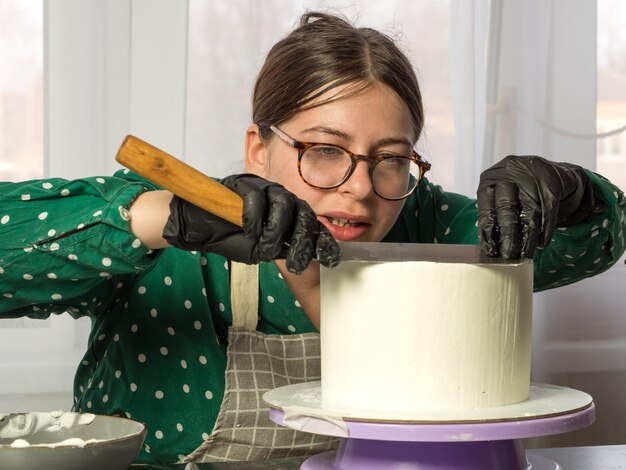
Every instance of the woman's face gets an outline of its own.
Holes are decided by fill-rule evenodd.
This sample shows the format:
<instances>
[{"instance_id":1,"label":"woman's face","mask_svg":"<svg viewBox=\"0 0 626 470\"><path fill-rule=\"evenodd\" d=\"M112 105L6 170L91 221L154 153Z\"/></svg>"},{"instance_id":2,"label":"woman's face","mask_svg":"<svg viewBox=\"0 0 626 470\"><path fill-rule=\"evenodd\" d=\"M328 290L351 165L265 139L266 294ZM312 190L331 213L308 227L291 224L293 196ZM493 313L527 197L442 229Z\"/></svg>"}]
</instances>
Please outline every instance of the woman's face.
<instances>
[{"instance_id":1,"label":"woman's face","mask_svg":"<svg viewBox=\"0 0 626 470\"><path fill-rule=\"evenodd\" d=\"M319 219L339 241L380 241L391 228L399 215L404 201L389 201L381 198L374 193L367 162L359 161L353 174L343 185L333 189L317 189L306 184L299 176L297 165L297 150L276 137L263 141L258 134L258 128L253 125L248 130L246 141L246 166L248 171L280 184L306 202L313 208ZM294 139L305 142L315 142L339 145L356 154L373 155L386 151L398 154L407 154L413 146L413 131L410 114L405 103L386 85L369 86L358 94L338 99L311 109L304 110L279 126L281 130ZM342 89L334 89L319 98L322 102Z\"/></svg>"}]
</instances>

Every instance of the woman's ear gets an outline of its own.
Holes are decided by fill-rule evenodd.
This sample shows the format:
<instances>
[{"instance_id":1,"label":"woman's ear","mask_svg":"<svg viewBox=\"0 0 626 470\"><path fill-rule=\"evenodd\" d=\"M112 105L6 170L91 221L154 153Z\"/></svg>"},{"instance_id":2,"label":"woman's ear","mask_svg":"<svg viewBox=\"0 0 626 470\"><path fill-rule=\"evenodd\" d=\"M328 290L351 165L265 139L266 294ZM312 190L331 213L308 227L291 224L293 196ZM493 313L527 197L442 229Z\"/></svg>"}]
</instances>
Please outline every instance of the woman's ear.
<instances>
[{"instance_id":1,"label":"woman's ear","mask_svg":"<svg viewBox=\"0 0 626 470\"><path fill-rule=\"evenodd\" d=\"M261 137L258 125L252 124L247 129L245 139L245 163L246 171L261 177L265 177L268 170L267 146Z\"/></svg>"}]
</instances>

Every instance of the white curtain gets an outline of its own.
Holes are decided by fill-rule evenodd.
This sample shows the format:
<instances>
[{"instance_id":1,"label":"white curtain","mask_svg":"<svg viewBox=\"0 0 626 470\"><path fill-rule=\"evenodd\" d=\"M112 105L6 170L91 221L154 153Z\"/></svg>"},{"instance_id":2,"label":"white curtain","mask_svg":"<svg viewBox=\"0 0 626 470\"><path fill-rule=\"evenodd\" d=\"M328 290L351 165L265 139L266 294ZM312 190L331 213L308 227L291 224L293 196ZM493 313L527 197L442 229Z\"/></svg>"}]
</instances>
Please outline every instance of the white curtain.
<instances>
[{"instance_id":1,"label":"white curtain","mask_svg":"<svg viewBox=\"0 0 626 470\"><path fill-rule=\"evenodd\" d=\"M572 162L591 169L595 168L596 141L586 137L595 135L596 77L596 3L586 0L527 0L523 2L512 0L452 0L451 19L454 107L456 156L457 191L474 195L480 172L508 154L541 155L553 160Z\"/></svg>"},{"instance_id":2,"label":"white curtain","mask_svg":"<svg viewBox=\"0 0 626 470\"><path fill-rule=\"evenodd\" d=\"M186 0L44 0L44 132L45 160L43 176L73 178L102 174L107 175L120 168L113 158L126 134L133 133L176 155L182 155L184 146L186 57L188 12ZM72 402L72 386L75 369L85 350L90 324L88 319L75 320L64 314L45 321L21 319L17 321L2 321L0 325L0 376L11 378L0 382L0 410L22 410L70 409Z\"/></svg>"},{"instance_id":3,"label":"white curtain","mask_svg":"<svg viewBox=\"0 0 626 470\"><path fill-rule=\"evenodd\" d=\"M451 20L451 44L450 53L452 60L452 89L454 112L455 142L455 172L457 192L470 196L475 194L479 176L483 168L482 156L483 155L487 105L486 100L487 85L486 81L487 59L486 54L489 13L489 0L478 0L471 2L460 0L452 0L450 16Z\"/></svg>"},{"instance_id":4,"label":"white curtain","mask_svg":"<svg viewBox=\"0 0 626 470\"><path fill-rule=\"evenodd\" d=\"M132 133L175 155L182 155L184 146L188 3L180 0L45 0L45 7L45 127L46 175L74 178L98 174L110 174L120 167L113 158L127 133Z\"/></svg>"}]
</instances>

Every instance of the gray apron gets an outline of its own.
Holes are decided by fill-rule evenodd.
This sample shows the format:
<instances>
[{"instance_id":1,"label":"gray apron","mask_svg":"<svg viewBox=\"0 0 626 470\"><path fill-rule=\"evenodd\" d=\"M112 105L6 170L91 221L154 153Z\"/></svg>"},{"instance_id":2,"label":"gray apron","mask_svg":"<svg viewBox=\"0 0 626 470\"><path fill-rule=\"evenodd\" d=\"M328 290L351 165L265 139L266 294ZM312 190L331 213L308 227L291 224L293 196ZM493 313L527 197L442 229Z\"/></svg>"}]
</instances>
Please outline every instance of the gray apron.
<instances>
[{"instance_id":1,"label":"gray apron","mask_svg":"<svg viewBox=\"0 0 626 470\"><path fill-rule=\"evenodd\" d=\"M331 437L297 431L277 425L269 419L269 409L263 402L262 396L267 390L298 383L320 380L320 345L319 334L311 333L288 335L266 335L256 331L258 316L258 265L248 265L232 262L230 270L231 278L231 300L233 323L228 332L227 360L224 398L212 433L197 449L184 458L182 462L208 462L262 460L292 457L302 457L332 450L338 447L339 439Z\"/></svg>"}]
</instances>

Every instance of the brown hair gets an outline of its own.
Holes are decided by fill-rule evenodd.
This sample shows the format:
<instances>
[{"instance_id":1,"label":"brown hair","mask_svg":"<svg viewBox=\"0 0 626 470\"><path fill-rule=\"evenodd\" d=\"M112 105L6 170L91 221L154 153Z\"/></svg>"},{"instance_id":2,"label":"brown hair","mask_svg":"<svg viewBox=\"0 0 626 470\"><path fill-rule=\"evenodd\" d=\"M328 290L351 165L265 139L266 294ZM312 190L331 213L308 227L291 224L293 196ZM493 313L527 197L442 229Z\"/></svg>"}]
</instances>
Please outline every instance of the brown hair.
<instances>
[{"instance_id":1,"label":"brown hair","mask_svg":"<svg viewBox=\"0 0 626 470\"><path fill-rule=\"evenodd\" d=\"M346 20L337 16L318 12L308 12L301 16L299 27L275 44L269 52L256 80L253 96L253 122L259 125L263 137L270 136L269 125L278 125L301 111L324 103L311 103L322 94L334 88L347 84L354 84L348 94L354 94L376 83L382 83L389 87L406 103L412 119L416 141L420 134L424 121L420 90L411 63L390 37L376 30L369 28L356 28ZM331 100L342 96L334 96Z\"/></svg>"}]
</instances>

